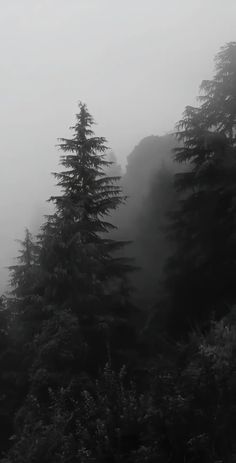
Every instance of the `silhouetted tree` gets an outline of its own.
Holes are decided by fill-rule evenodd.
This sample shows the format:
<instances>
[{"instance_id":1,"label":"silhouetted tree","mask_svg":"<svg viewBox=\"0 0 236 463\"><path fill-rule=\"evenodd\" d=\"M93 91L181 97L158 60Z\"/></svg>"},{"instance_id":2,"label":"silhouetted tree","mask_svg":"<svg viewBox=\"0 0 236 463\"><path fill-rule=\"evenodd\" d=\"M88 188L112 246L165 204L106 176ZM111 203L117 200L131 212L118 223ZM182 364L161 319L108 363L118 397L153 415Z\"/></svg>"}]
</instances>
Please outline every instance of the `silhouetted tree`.
<instances>
[{"instance_id":1,"label":"silhouetted tree","mask_svg":"<svg viewBox=\"0 0 236 463\"><path fill-rule=\"evenodd\" d=\"M18 257L16 258L17 262L9 267L10 273L11 293L8 299L8 304L14 314L14 326L18 333L18 337L22 335L25 341L20 341L28 345L32 342L34 337L40 330L40 323L44 317L42 311L42 297L43 293L42 286L42 278L39 260L40 246L35 242L31 233L26 228L24 240L18 240L21 246Z\"/></svg>"},{"instance_id":2,"label":"silhouetted tree","mask_svg":"<svg viewBox=\"0 0 236 463\"><path fill-rule=\"evenodd\" d=\"M4 347L0 353L1 385L0 418L2 422L1 427L5 429L3 436L4 443L1 448L6 449L10 444L9 439L14 430L14 416L18 408L22 403L26 396L29 389L29 373L33 363L35 355L34 342L35 336L40 332L45 315L43 312L42 301L41 279L38 258L39 249L30 233L26 228L24 239L20 243L21 247L18 255L16 264L9 267L10 273L11 292L8 296L1 300L0 322L4 320L4 324L1 328L4 335Z\"/></svg>"},{"instance_id":3,"label":"silhouetted tree","mask_svg":"<svg viewBox=\"0 0 236 463\"><path fill-rule=\"evenodd\" d=\"M62 171L54 174L61 190L60 194L49 198L55 204L55 213L49 216L42 233L42 243L41 264L45 281L45 303L55 315L57 311L68 311L76 316L81 327L81 333L90 350L90 355L87 359L87 367L98 369L99 365L103 363L109 351L116 352L119 357L124 357L124 351L132 342L134 335L134 329L130 322L133 310L128 300L128 289L126 281L126 273L132 269L130 259L121 258L116 252L127 243L110 238L109 231L116 229L107 218L114 209L124 202L125 198L118 183L120 177L107 175L105 170L113 164L106 159L106 147L104 137L95 137L92 128L94 122L85 105L80 103L72 138L60 139L59 147L63 152L61 159Z\"/></svg>"},{"instance_id":4,"label":"silhouetted tree","mask_svg":"<svg viewBox=\"0 0 236 463\"><path fill-rule=\"evenodd\" d=\"M235 234L236 206L236 141L235 137L236 121L236 43L230 43L224 47L216 57L216 73L212 81L204 81L201 86L202 94L200 98L201 105L197 108L187 107L181 120L177 126L177 137L180 143L179 147L175 149L175 157L178 163L188 163L188 169L176 175L176 187L181 193L179 207L172 215L172 233L177 246L177 251L169 261L169 267L167 275L167 290L171 295L171 301L170 322L175 330L185 330L198 322L205 324L214 311L217 317L222 315L228 303L235 302L236 296L235 278L236 246Z\"/></svg>"},{"instance_id":5,"label":"silhouetted tree","mask_svg":"<svg viewBox=\"0 0 236 463\"><path fill-rule=\"evenodd\" d=\"M106 218L110 212L124 202L125 198L122 194L121 188L116 184L120 177L108 177L103 170L111 164L105 157L106 148L104 137L95 137L92 130L94 122L85 105L80 103L80 111L76 118L76 125L71 129L75 132L71 139L62 139L59 148L65 153L61 158L62 172L54 174L62 191L61 195L51 197L49 200L55 203L55 214L49 217L45 227L43 243L43 264L49 276L49 287L53 299L72 304L78 311L78 303L90 296L91 301L98 296L106 293L108 287L106 283L116 279L123 279L126 271L130 269L128 262L124 259L115 258L114 252L125 244L105 237L109 231L115 228Z\"/></svg>"}]
</instances>

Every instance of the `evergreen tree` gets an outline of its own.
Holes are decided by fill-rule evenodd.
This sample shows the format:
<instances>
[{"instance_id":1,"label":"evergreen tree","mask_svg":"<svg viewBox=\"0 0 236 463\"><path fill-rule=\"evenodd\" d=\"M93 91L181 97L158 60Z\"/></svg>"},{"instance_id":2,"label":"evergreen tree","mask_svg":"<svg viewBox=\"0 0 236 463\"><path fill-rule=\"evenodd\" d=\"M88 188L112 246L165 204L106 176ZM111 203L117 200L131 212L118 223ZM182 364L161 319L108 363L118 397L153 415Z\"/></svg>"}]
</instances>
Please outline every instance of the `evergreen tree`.
<instances>
[{"instance_id":1,"label":"evergreen tree","mask_svg":"<svg viewBox=\"0 0 236 463\"><path fill-rule=\"evenodd\" d=\"M18 240L21 246L17 259L17 263L9 267L10 273L11 293L8 302L9 306L14 313L14 322L15 328L18 332L18 336L21 333L24 338L26 343L32 342L34 337L40 330L40 323L43 319L42 308L42 295L43 295L41 270L39 260L40 246L35 242L31 233L26 228L24 240Z\"/></svg>"},{"instance_id":2,"label":"evergreen tree","mask_svg":"<svg viewBox=\"0 0 236 463\"><path fill-rule=\"evenodd\" d=\"M126 200L118 184L120 177L107 175L107 170L113 163L106 158L107 149L104 137L95 137L92 128L94 122L85 104L80 103L75 125L72 127L73 137L60 139L59 148L63 153L60 160L63 170L54 174L61 192L49 199L55 206L54 214L49 216L42 233L42 242L41 265L45 280L45 304L56 310L68 310L77 316L86 343L90 346L91 354L87 361L87 365L92 364L97 368L106 358L110 349L117 354L120 359L125 356L124 350L131 346L134 340L134 329L130 322L133 310L128 299L128 287L126 279L127 272L132 270L131 259L120 257L119 250L127 243L110 238L109 232L117 228L107 220L112 211Z\"/></svg>"},{"instance_id":3,"label":"evergreen tree","mask_svg":"<svg viewBox=\"0 0 236 463\"><path fill-rule=\"evenodd\" d=\"M21 246L16 264L9 267L10 273L11 292L6 299L7 311L9 315L8 333L9 343L8 351L5 358L8 358L8 367L9 387L15 407L18 407L24 399L29 389L29 373L35 357L35 350L34 341L36 336L40 333L43 322L49 315L43 310L42 287L42 281L41 270L39 264L39 246L35 243L31 234L26 228L24 240L19 240Z\"/></svg>"},{"instance_id":4,"label":"evergreen tree","mask_svg":"<svg viewBox=\"0 0 236 463\"><path fill-rule=\"evenodd\" d=\"M36 289L38 282L36 275L38 271L36 260L37 251L30 232L26 229L24 241L20 241L21 247L16 264L10 267L12 292L6 297L0 297L0 364L1 376L0 399L0 424L2 429L0 443L0 454L8 448L11 443L9 440L14 431L14 416L18 408L26 396L28 388L28 376L33 357L32 349L34 336L38 329L39 311L38 303L34 300L36 293Z\"/></svg>"},{"instance_id":5,"label":"evergreen tree","mask_svg":"<svg viewBox=\"0 0 236 463\"><path fill-rule=\"evenodd\" d=\"M175 149L175 158L180 164L187 163L188 169L176 175L176 186L180 193L180 200L178 209L172 215L172 234L177 245L177 251L169 261L166 283L172 299L170 317L173 329L179 324L179 329L184 330L191 327L195 322L205 323L214 311L217 317L221 316L229 303L235 302L236 296L235 278L236 264L236 244L235 235L236 213L236 190L235 186L236 174L236 140L235 136L236 122L236 43L230 43L224 47L216 57L216 73L212 81L204 81L201 86L200 107L187 107L181 120L177 126L177 137L180 143L179 147Z\"/></svg>"},{"instance_id":6,"label":"evergreen tree","mask_svg":"<svg viewBox=\"0 0 236 463\"><path fill-rule=\"evenodd\" d=\"M0 415L1 427L5 430L2 434L2 440L0 443L0 451L5 450L9 447L10 443L9 438L14 432L14 417L17 410L26 396L29 388L29 372L32 365L35 353L34 350L34 338L41 328L43 316L42 309L42 304L40 294L40 285L38 255L38 246L35 244L32 235L26 228L24 240L19 241L21 246L16 264L9 267L10 273L11 293L6 297L1 299L0 319L1 325L1 341L0 358L1 376Z\"/></svg>"},{"instance_id":7,"label":"evergreen tree","mask_svg":"<svg viewBox=\"0 0 236 463\"><path fill-rule=\"evenodd\" d=\"M48 274L53 301L58 300L62 303L64 301L76 304L82 300L84 295L94 297L106 293L108 281L124 278L124 272L130 269L127 260L117 258L114 254L124 243L109 239L105 235L115 227L105 219L110 212L124 202L125 198L122 194L121 189L116 183L120 177L109 177L103 172L111 163L105 159L106 146L104 137L95 137L92 130L94 122L85 105L80 103L80 112L76 116L76 123L73 128L73 138L60 140L59 148L65 153L61 157L62 172L54 173L62 194L49 198L55 205L55 214L49 217L44 229L42 262Z\"/></svg>"},{"instance_id":8,"label":"evergreen tree","mask_svg":"<svg viewBox=\"0 0 236 463\"><path fill-rule=\"evenodd\" d=\"M17 263L9 267L11 277L10 282L12 289L12 295L16 297L19 301L20 300L25 297L29 296L33 294L35 290L35 286L37 283L36 273L38 272L39 264L39 247L34 241L32 235L26 227L24 240L18 240L21 247L17 259Z\"/></svg>"}]
</instances>

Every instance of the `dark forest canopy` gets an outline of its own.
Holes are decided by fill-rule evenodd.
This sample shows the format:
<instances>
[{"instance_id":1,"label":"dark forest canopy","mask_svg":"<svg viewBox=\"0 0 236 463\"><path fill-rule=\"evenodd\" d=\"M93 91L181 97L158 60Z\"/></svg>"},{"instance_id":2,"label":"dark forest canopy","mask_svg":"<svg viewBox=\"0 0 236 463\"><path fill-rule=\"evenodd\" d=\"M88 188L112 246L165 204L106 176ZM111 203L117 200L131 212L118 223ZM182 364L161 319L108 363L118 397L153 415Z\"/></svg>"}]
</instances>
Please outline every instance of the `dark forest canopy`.
<instances>
[{"instance_id":1,"label":"dark forest canopy","mask_svg":"<svg viewBox=\"0 0 236 463\"><path fill-rule=\"evenodd\" d=\"M10 267L11 293L0 298L0 423L2 431L0 438L1 462L6 463L124 463L183 463L236 462L235 426L236 422L236 311L235 273L236 251L236 42L224 46L216 57L216 70L212 80L202 82L198 107L187 107L176 129L176 138L172 135L147 137L138 144L128 159L127 172L122 178L114 157L107 149L105 139L93 133L94 121L85 104L80 103L71 137L59 139L60 169L55 175L59 192L49 199L55 205L52 214L46 217L38 236L34 237L26 230L15 265Z\"/></svg>"}]
</instances>

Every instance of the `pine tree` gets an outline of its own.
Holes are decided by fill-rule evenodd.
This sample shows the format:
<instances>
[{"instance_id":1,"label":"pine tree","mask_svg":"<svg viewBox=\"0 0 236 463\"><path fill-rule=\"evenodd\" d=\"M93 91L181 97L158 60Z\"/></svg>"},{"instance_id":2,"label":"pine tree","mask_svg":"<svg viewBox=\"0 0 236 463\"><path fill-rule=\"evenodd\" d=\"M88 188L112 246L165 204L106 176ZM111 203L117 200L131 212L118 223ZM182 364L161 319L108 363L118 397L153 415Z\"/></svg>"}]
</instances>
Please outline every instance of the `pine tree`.
<instances>
[{"instance_id":1,"label":"pine tree","mask_svg":"<svg viewBox=\"0 0 236 463\"><path fill-rule=\"evenodd\" d=\"M0 453L8 448L10 444L9 438L14 432L14 417L17 410L26 396L29 385L29 372L33 362L34 354L33 344L35 335L39 332L42 320L42 313L41 300L39 294L39 269L37 259L38 249L28 229L26 229L24 239L20 242L21 248L15 265L9 266L10 273L11 293L7 296L0 298L0 366L1 370L0 409L0 417L1 427L4 431L0 440Z\"/></svg>"},{"instance_id":2,"label":"pine tree","mask_svg":"<svg viewBox=\"0 0 236 463\"><path fill-rule=\"evenodd\" d=\"M45 279L45 302L58 310L69 310L77 316L87 343L91 346L96 346L91 362L98 365L99 359L103 364L112 343L121 351L125 341L130 345L133 340L134 331L129 322L131 315L131 305L128 300L128 288L126 280L126 273L132 270L131 259L120 257L119 250L127 243L113 239L108 234L117 227L110 223L108 216L126 200L118 183L120 176L107 176L107 170L113 163L106 158L107 147L105 138L95 136L92 129L94 121L85 104L80 103L75 125L71 128L73 132L73 137L60 139L59 148L63 153L60 160L63 171L54 174L61 192L49 199L55 206L54 214L50 215L43 229L41 263Z\"/></svg>"},{"instance_id":3,"label":"pine tree","mask_svg":"<svg viewBox=\"0 0 236 463\"><path fill-rule=\"evenodd\" d=\"M236 268L236 241L235 236L236 214L236 140L235 136L236 122L236 43L231 43L224 46L216 57L216 74L212 80L203 82L201 86L200 107L186 107L182 120L177 124L177 138L181 145L175 149L175 158L180 164L187 163L187 169L176 175L176 186L181 195L178 209L172 215L172 234L177 245L177 251L169 261L166 283L167 289L171 295L171 316L173 329L176 330L176 323L180 324L178 328L184 330L197 322L203 323L211 317L213 312L219 318L228 305L236 300L236 289L234 280Z\"/></svg>"},{"instance_id":4,"label":"pine tree","mask_svg":"<svg viewBox=\"0 0 236 463\"><path fill-rule=\"evenodd\" d=\"M32 234L26 228L24 240L18 240L21 246L16 264L9 267L10 273L11 292L7 298L7 305L9 313L11 317L9 328L9 336L11 340L12 360L14 363L14 374L17 374L17 401L21 400L27 392L29 385L29 372L33 362L35 354L34 343L35 337L40 333L43 322L48 316L43 307L43 294L41 269L39 263L39 246L34 240Z\"/></svg>"},{"instance_id":5,"label":"pine tree","mask_svg":"<svg viewBox=\"0 0 236 463\"><path fill-rule=\"evenodd\" d=\"M42 295L43 295L41 270L39 262L39 258L40 248L39 244L35 242L31 233L26 228L24 240L18 240L21 246L19 253L16 259L17 263L13 265L9 266L10 275L11 293L8 302L11 307L16 319L15 323L22 332L26 339L28 336L33 339L34 335L40 330L40 322L43 318L42 311Z\"/></svg>"},{"instance_id":6,"label":"pine tree","mask_svg":"<svg viewBox=\"0 0 236 463\"><path fill-rule=\"evenodd\" d=\"M105 219L112 210L117 208L125 199L117 182L120 177L109 177L103 172L111 163L106 160L105 154L107 149L104 137L95 137L92 128L94 122L85 105L80 103L80 112L76 116L76 125L72 127L73 135L70 139L60 139L59 147L64 153L61 157L62 172L54 173L62 194L49 198L55 205L55 214L49 217L44 229L44 237L43 260L50 279L50 287L54 288L53 299L58 298L59 302L71 300L79 302L84 294L92 296L106 293L106 283L113 278L122 279L125 271L129 270L128 262L124 259L116 258L114 254L124 243L109 239L105 235L115 227Z\"/></svg>"},{"instance_id":7,"label":"pine tree","mask_svg":"<svg viewBox=\"0 0 236 463\"><path fill-rule=\"evenodd\" d=\"M38 272L39 264L38 260L39 256L39 247L34 241L32 235L26 227L24 240L18 240L21 247L17 259L17 263L9 267L11 277L10 282L12 289L12 293L17 299L21 299L25 297L29 296L34 293L37 282L36 273Z\"/></svg>"},{"instance_id":8,"label":"pine tree","mask_svg":"<svg viewBox=\"0 0 236 463\"><path fill-rule=\"evenodd\" d=\"M26 339L28 335L33 338L34 334L38 331L39 327L37 326L40 318L42 317L41 310L42 302L41 271L39 263L39 255L40 249L38 245L34 240L32 235L26 227L24 240L16 240L19 242L20 246L16 260L16 264L9 266L11 290L8 299L8 304L13 313L13 320L17 329L21 330Z\"/></svg>"}]
</instances>

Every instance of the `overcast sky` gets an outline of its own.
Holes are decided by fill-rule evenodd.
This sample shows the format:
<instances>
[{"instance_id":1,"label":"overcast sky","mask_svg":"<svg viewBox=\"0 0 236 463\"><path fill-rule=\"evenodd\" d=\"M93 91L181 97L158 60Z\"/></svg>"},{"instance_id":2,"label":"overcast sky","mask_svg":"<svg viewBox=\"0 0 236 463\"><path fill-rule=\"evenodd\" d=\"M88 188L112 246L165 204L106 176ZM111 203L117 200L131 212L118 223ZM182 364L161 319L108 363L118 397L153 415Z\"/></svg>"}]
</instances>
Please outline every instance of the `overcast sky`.
<instances>
[{"instance_id":1,"label":"overcast sky","mask_svg":"<svg viewBox=\"0 0 236 463\"><path fill-rule=\"evenodd\" d=\"M12 240L22 237L24 226L35 228L40 223L45 201L52 191L53 181L49 173L57 168L58 153L55 148L57 137L68 136L68 127L73 123L78 100L85 102L98 123L96 133L107 138L120 163L124 166L126 157L142 137L152 134L162 134L172 130L186 104L194 104L201 79L212 77L213 71L213 59L220 47L229 41L236 40L236 0L0 0L0 57L1 61L0 84L0 166L1 170L0 195L1 218L0 235L0 277L5 278L2 268L7 265L17 247Z\"/></svg>"}]
</instances>

